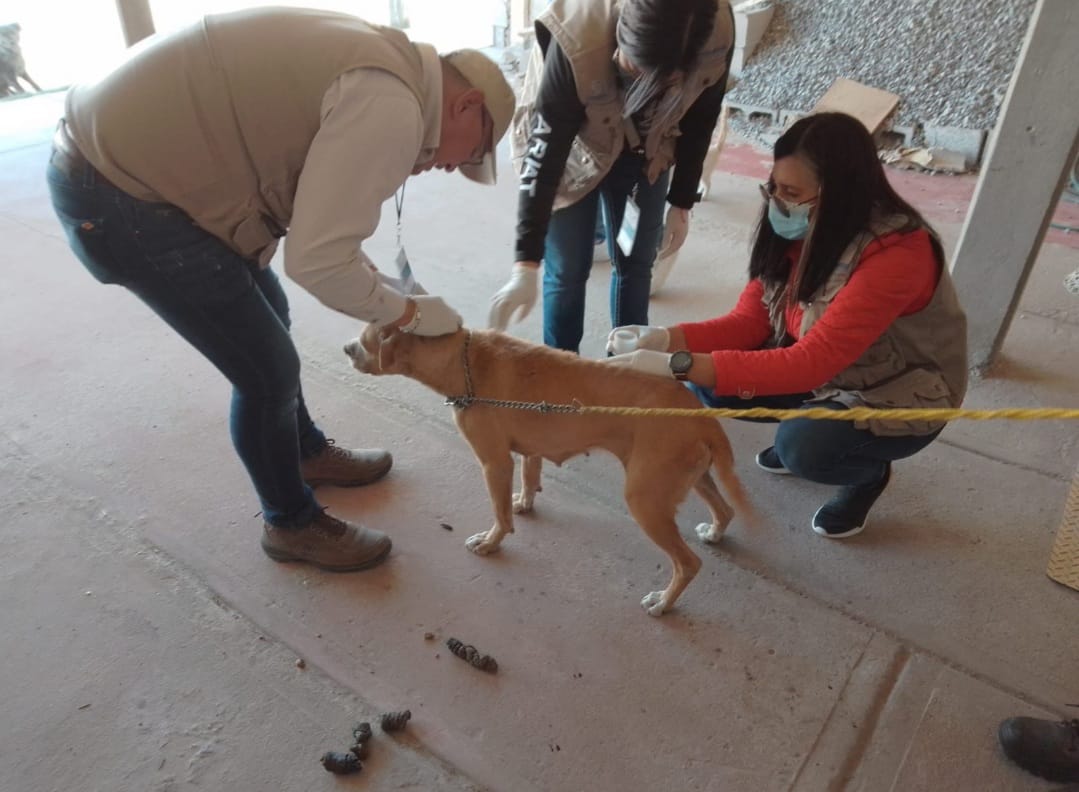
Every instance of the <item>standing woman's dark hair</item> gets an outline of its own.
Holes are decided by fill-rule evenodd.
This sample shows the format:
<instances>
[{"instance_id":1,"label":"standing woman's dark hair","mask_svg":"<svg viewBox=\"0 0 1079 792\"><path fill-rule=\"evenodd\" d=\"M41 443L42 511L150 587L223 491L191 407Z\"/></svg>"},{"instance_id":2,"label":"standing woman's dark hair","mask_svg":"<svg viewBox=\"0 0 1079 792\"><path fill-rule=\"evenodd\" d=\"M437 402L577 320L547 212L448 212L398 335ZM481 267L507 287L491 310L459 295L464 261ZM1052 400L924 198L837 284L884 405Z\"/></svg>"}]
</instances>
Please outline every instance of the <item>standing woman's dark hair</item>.
<instances>
[{"instance_id":1,"label":"standing woman's dark hair","mask_svg":"<svg viewBox=\"0 0 1079 792\"><path fill-rule=\"evenodd\" d=\"M617 46L640 71L641 75L626 98L627 116L635 113L662 94L677 74L691 69L712 32L718 8L716 0L622 0L616 31Z\"/></svg>"},{"instance_id":2,"label":"standing woman's dark hair","mask_svg":"<svg viewBox=\"0 0 1079 792\"><path fill-rule=\"evenodd\" d=\"M796 155L813 171L821 187L815 209L812 229L805 243L809 247L804 256L804 269L799 278L797 300L806 301L825 283L837 265L843 252L858 233L868 230L871 218L901 215L908 218L907 231L923 226L929 229L939 261L943 261L943 254L935 235L919 212L897 194L888 182L871 135L860 121L844 113L827 112L808 116L795 123L774 144L774 161ZM786 282L791 264L785 255L792 242L775 233L768 218L767 203L761 213L750 258L749 275L769 283Z\"/></svg>"}]
</instances>

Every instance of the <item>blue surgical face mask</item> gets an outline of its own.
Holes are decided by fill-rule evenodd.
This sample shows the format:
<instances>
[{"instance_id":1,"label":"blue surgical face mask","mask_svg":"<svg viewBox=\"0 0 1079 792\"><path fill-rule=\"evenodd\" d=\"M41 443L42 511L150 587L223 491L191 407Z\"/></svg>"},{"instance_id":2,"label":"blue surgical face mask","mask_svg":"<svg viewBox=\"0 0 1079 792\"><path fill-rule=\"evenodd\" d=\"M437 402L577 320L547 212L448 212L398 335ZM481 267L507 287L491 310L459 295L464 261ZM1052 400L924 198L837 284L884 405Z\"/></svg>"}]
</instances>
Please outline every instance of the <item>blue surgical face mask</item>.
<instances>
[{"instance_id":1,"label":"blue surgical face mask","mask_svg":"<svg viewBox=\"0 0 1079 792\"><path fill-rule=\"evenodd\" d=\"M809 203L796 205L787 204L787 215L781 212L773 196L769 201L768 217L773 229L779 236L792 241L803 239L807 236L810 225L810 220L809 216L813 206Z\"/></svg>"}]
</instances>

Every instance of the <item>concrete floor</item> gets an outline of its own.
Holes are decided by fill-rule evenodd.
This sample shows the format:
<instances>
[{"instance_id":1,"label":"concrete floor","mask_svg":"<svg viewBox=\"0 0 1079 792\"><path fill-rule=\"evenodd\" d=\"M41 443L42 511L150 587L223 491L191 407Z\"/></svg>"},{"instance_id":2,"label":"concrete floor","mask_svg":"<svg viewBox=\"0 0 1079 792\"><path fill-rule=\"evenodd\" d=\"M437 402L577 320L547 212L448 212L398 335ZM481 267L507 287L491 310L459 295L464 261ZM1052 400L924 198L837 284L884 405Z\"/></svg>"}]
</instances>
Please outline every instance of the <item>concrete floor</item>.
<instances>
[{"instance_id":1,"label":"concrete floor","mask_svg":"<svg viewBox=\"0 0 1079 792\"><path fill-rule=\"evenodd\" d=\"M320 494L336 511L392 533L396 547L388 564L363 574L336 575L269 562L258 548L258 506L226 435L228 387L218 374L128 293L97 285L71 257L48 205L42 174L59 95L0 104L0 226L6 241L0 273L2 445L0 452L0 591L4 673L0 790L327 790L336 788L596 792L620 790L1039 790L1053 788L1006 763L995 742L996 724L1009 714L1074 717L1079 699L1079 593L1052 583L1043 573L1079 450L1079 431L1065 423L955 423L925 452L900 465L865 534L840 543L815 536L808 520L829 489L757 471L751 456L771 438L768 426L728 423L743 478L766 521L758 532L735 524L720 548L698 548L705 565L674 611L659 621L645 616L637 601L666 578L666 560L631 522L621 497L621 474L613 460L596 454L549 470L535 516L521 520L499 556L480 558L464 550L464 538L491 523L480 471L439 398L408 380L364 378L350 368L339 347L358 327L289 286L308 402L322 425L342 443L392 448L397 466L385 483L355 491L327 489ZM413 180L405 208L405 239L419 280L458 308L472 327L485 324L487 299L511 267L514 183L486 189L437 173ZM1079 261L1072 239L1056 236L1043 250L994 376L974 383L968 406L1079 406L1079 302L1059 286ZM724 157L674 274L652 306L656 325L717 314L731 305L740 288L766 155L733 145ZM347 748L352 723L407 706L414 716L403 736L376 735L371 760L355 780L337 780L317 764L322 751ZM897 182L955 244L968 180L894 174ZM607 328L607 265L597 265L590 286L586 355L599 356ZM453 635L498 658L499 675L483 675L448 654L442 642ZM391 264L392 221L369 246L376 261ZM687 535L706 511L690 499L679 517ZM538 315L514 330L538 340Z\"/></svg>"}]
</instances>

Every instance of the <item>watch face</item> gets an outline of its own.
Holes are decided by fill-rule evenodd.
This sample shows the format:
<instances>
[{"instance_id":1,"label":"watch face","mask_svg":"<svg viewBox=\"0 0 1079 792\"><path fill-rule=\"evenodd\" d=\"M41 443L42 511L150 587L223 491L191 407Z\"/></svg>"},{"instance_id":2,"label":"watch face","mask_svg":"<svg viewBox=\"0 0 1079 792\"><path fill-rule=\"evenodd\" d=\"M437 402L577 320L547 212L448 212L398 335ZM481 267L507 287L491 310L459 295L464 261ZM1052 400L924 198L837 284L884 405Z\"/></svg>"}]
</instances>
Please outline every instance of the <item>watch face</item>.
<instances>
[{"instance_id":1,"label":"watch face","mask_svg":"<svg viewBox=\"0 0 1079 792\"><path fill-rule=\"evenodd\" d=\"M669 365L673 373L678 374L686 374L692 366L693 358L691 352L684 351L678 351L672 354Z\"/></svg>"}]
</instances>

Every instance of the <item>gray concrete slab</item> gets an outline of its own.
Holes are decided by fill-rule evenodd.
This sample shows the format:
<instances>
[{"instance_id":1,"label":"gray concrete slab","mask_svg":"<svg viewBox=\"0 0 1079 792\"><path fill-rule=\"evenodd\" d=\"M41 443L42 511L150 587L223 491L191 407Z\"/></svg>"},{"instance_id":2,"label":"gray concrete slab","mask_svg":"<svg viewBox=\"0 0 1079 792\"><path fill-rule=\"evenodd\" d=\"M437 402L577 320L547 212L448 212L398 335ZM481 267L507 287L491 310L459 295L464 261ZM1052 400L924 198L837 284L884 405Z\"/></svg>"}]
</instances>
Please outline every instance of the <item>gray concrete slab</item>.
<instances>
[{"instance_id":1,"label":"gray concrete slab","mask_svg":"<svg viewBox=\"0 0 1079 792\"><path fill-rule=\"evenodd\" d=\"M334 777L323 771L317 760L326 750L347 750L355 721L376 719L378 710L313 667L298 669L296 652L268 636L225 605L185 567L143 542L140 527L111 513L107 497L58 485L56 472L7 447L0 457L0 475L6 495L0 513L2 551L0 631L4 643L3 720L5 743L0 759L0 789L23 792L67 789L172 792L183 789L318 790L340 788ZM412 738L392 739L377 733L363 774L376 789L473 790L479 788L460 773L417 748Z\"/></svg>"},{"instance_id":2,"label":"gray concrete slab","mask_svg":"<svg viewBox=\"0 0 1079 792\"><path fill-rule=\"evenodd\" d=\"M808 519L828 489L757 471L750 458L771 437L768 426L729 424L744 479L767 520L758 532L734 525L722 547L700 551L705 565L673 613L658 622L644 615L637 600L665 577L664 559L627 517L616 462L597 454L549 470L536 510L494 559L469 555L463 539L491 522L480 473L439 397L404 379L363 377L350 368L339 347L360 328L288 285L307 398L318 421L343 443L381 443L395 450L397 468L385 482L363 490L320 493L331 508L392 532L396 550L384 568L340 577L268 562L257 549L258 506L226 436L228 388L212 368L125 291L99 286L74 262L50 213L41 179L49 127L40 108L15 146L0 145L0 228L5 238L0 294L0 391L6 454L0 462L0 486L14 495L0 523L5 558L0 595L15 604L0 627L11 656L26 669L0 719L16 735L0 756L0 788L30 772L31 789L63 788L88 777L87 788L173 788L318 789L334 781L312 759L356 714L410 706L415 716L407 737L368 770L370 788L611 789L1044 789L1005 762L992 744L997 720L1011 714L1062 714L1076 700L1078 594L1047 581L1045 564L1078 450L1073 425L955 424L926 452L900 466L866 533L848 542L826 541L808 531ZM412 180L405 206L405 239L418 279L459 308L469 325L485 325L487 299L511 268L513 184L486 190L439 173ZM1076 405L1075 307L1055 284L1075 265L1076 251L1047 245L1033 274L1000 371L972 386L971 405ZM715 315L733 303L743 281L748 237L759 208L753 180L719 173L672 276L651 309L654 324ZM582 354L602 355L609 265L595 266ZM55 752L62 738L102 757L86 777L31 761ZM497 656L503 669L495 678L479 674L441 648L451 634ZM395 240L390 222L369 245L377 261L388 261ZM690 500L679 517L687 535L704 508ZM137 729L141 700L159 724L146 736ZM513 332L538 341L539 317L533 314ZM86 713L102 713L118 727L105 734Z\"/></svg>"}]
</instances>

